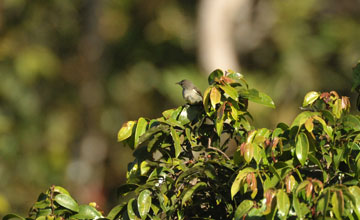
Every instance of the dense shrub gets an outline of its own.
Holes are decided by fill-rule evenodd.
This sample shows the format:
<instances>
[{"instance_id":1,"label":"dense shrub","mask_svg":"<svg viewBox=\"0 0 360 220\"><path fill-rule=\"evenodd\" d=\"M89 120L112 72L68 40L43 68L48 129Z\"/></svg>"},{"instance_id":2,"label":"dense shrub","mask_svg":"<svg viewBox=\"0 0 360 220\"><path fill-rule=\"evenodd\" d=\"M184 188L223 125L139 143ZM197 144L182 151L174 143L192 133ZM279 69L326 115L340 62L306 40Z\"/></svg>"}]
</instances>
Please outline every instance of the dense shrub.
<instances>
[{"instance_id":1,"label":"dense shrub","mask_svg":"<svg viewBox=\"0 0 360 220\"><path fill-rule=\"evenodd\" d=\"M301 108L302 112L297 116L290 126L280 122L275 129L260 128L256 129L251 124L252 117L247 110L248 101L262 104L269 107L275 107L272 99L265 94L249 87L241 74L216 70L209 75L209 86L205 91L202 105L185 105L178 108L164 111L162 117L155 119L140 118L136 121L129 121L123 125L118 134L118 140L125 143L134 150L135 160L128 166L127 183L119 188L118 192L121 203L110 211L107 215L97 210L95 204L78 205L65 189L55 185L42 195L31 209L28 219L209 219L307 219L311 218L334 219L360 219L360 190L359 186L360 164L360 117L349 113L350 103L348 97L340 96L334 91L321 93L314 91L307 93ZM225 153L230 147L235 149L233 155L229 156ZM22 218L16 215L8 215L3 219ZM354 71L359 72L359 64Z\"/></svg>"}]
</instances>

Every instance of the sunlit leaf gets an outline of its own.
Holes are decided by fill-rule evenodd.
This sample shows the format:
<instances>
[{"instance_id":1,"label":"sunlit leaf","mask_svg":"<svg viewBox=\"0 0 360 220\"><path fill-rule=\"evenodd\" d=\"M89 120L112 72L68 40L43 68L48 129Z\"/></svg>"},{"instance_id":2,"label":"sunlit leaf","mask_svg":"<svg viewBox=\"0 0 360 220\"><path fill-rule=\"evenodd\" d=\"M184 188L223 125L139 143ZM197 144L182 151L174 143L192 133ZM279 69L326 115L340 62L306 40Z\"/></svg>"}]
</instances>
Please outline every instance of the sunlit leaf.
<instances>
[{"instance_id":1,"label":"sunlit leaf","mask_svg":"<svg viewBox=\"0 0 360 220\"><path fill-rule=\"evenodd\" d=\"M290 201L288 196L287 193L282 190L279 190L276 195L277 201L278 214L280 218L285 219L286 219L287 216L290 208Z\"/></svg>"},{"instance_id":2,"label":"sunlit leaf","mask_svg":"<svg viewBox=\"0 0 360 220\"><path fill-rule=\"evenodd\" d=\"M354 196L356 204L354 205L354 209L358 218L360 219L360 188L357 186L351 186L348 188L350 193Z\"/></svg>"},{"instance_id":3,"label":"sunlit leaf","mask_svg":"<svg viewBox=\"0 0 360 220\"><path fill-rule=\"evenodd\" d=\"M141 191L141 192L138 197L137 202L137 206L141 219L145 219L150 209L152 202L151 191L146 189L146 190Z\"/></svg>"},{"instance_id":4,"label":"sunlit leaf","mask_svg":"<svg viewBox=\"0 0 360 220\"><path fill-rule=\"evenodd\" d=\"M341 116L342 111L341 106L341 99L337 99L334 103L332 110L332 113L337 117L335 118L340 118Z\"/></svg>"},{"instance_id":5,"label":"sunlit leaf","mask_svg":"<svg viewBox=\"0 0 360 220\"><path fill-rule=\"evenodd\" d=\"M254 205L254 202L250 200L245 200L240 203L240 204L237 208L235 212L234 219L237 220L243 219L243 216L247 214L251 209Z\"/></svg>"},{"instance_id":6,"label":"sunlit leaf","mask_svg":"<svg viewBox=\"0 0 360 220\"><path fill-rule=\"evenodd\" d=\"M71 216L72 219L94 219L102 217L102 214L95 208L89 205L80 205L79 208L79 212L75 215Z\"/></svg>"},{"instance_id":7,"label":"sunlit leaf","mask_svg":"<svg viewBox=\"0 0 360 220\"><path fill-rule=\"evenodd\" d=\"M124 123L122 127L118 133L118 140L119 142L124 140L130 137L132 133L133 128L136 123L136 121L129 121L125 123Z\"/></svg>"},{"instance_id":8,"label":"sunlit leaf","mask_svg":"<svg viewBox=\"0 0 360 220\"><path fill-rule=\"evenodd\" d=\"M332 209L337 219L342 219L342 216L341 218L344 208L344 202L342 194L342 191L338 191L334 192L331 199Z\"/></svg>"},{"instance_id":9,"label":"sunlit leaf","mask_svg":"<svg viewBox=\"0 0 360 220\"><path fill-rule=\"evenodd\" d=\"M136 214L134 208L133 210L134 206L134 202L135 202L137 201L133 198L131 199L130 199L127 205L127 213L130 220L136 220L140 219Z\"/></svg>"},{"instance_id":10,"label":"sunlit leaf","mask_svg":"<svg viewBox=\"0 0 360 220\"><path fill-rule=\"evenodd\" d=\"M231 187L231 196L232 198L237 194L239 190L241 185L240 185L241 183L245 178L249 172L253 172L256 170L252 169L254 168L248 167L241 170L240 170L235 179Z\"/></svg>"},{"instance_id":11,"label":"sunlit leaf","mask_svg":"<svg viewBox=\"0 0 360 220\"><path fill-rule=\"evenodd\" d=\"M219 90L215 87L214 86L211 90L210 94L210 98L211 104L215 110L216 107L216 104L220 103L221 98L221 94Z\"/></svg>"},{"instance_id":12,"label":"sunlit leaf","mask_svg":"<svg viewBox=\"0 0 360 220\"><path fill-rule=\"evenodd\" d=\"M126 203L122 203L124 204L117 205L111 209L107 216L107 218L111 220L115 220L120 213L126 205Z\"/></svg>"},{"instance_id":13,"label":"sunlit leaf","mask_svg":"<svg viewBox=\"0 0 360 220\"><path fill-rule=\"evenodd\" d=\"M302 166L303 164L303 167L305 163L308 158L309 146L309 144L307 136L302 132L297 136L296 143L296 155Z\"/></svg>"},{"instance_id":14,"label":"sunlit leaf","mask_svg":"<svg viewBox=\"0 0 360 220\"><path fill-rule=\"evenodd\" d=\"M134 147L135 149L138 145L140 136L144 134L147 128L148 123L145 118L141 117L140 117L137 122L137 124L135 134L134 143Z\"/></svg>"},{"instance_id":15,"label":"sunlit leaf","mask_svg":"<svg viewBox=\"0 0 360 220\"><path fill-rule=\"evenodd\" d=\"M305 107L312 104L319 98L320 94L319 92L311 91L312 92L308 92L305 96L303 103L303 105L301 106Z\"/></svg>"},{"instance_id":16,"label":"sunlit leaf","mask_svg":"<svg viewBox=\"0 0 360 220\"><path fill-rule=\"evenodd\" d=\"M227 96L231 98L236 101L238 101L238 93L236 89L228 85L222 85L218 86L224 91L226 97Z\"/></svg>"}]
</instances>

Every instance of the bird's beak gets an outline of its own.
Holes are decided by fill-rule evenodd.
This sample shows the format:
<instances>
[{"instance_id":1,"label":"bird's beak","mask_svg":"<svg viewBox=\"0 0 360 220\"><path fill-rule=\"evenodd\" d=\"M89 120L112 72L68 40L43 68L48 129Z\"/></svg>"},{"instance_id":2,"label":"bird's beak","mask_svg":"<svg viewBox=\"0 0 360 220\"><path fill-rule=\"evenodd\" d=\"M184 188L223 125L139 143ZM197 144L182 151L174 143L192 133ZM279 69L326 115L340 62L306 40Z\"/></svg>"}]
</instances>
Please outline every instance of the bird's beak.
<instances>
[{"instance_id":1,"label":"bird's beak","mask_svg":"<svg viewBox=\"0 0 360 220\"><path fill-rule=\"evenodd\" d=\"M175 84L181 85L181 80L180 82L176 82Z\"/></svg>"}]
</instances>

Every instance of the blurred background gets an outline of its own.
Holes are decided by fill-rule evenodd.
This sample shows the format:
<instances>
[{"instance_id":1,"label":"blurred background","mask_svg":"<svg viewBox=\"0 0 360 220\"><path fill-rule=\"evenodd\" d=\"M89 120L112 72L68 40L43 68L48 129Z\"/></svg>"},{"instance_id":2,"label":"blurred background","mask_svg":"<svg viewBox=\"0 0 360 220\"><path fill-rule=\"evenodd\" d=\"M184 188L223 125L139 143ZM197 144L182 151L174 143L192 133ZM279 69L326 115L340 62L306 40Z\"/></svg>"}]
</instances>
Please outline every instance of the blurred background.
<instances>
[{"instance_id":1,"label":"blurred background","mask_svg":"<svg viewBox=\"0 0 360 220\"><path fill-rule=\"evenodd\" d=\"M183 79L191 79L203 92L207 84L207 75L216 68L231 69L241 72L246 78L250 86L271 95L278 109L272 110L255 104L250 106L255 126L273 128L279 122L290 123L299 110L304 95L310 90L321 91L335 90L341 95L349 96L354 105L356 99L350 91L352 80L352 68L360 58L360 1L314 0L291 1L277 0L104 0L76 0L72 1L56 0L0 0L0 216L10 212L25 214L36 200L39 193L47 190L51 184L64 186L80 203L97 202L106 213L116 202L116 187L124 182L127 163L132 160L131 151L116 142L118 130L126 120L135 120L141 116L152 118L160 117L163 110L182 105L181 88L174 83Z\"/></svg>"}]
</instances>

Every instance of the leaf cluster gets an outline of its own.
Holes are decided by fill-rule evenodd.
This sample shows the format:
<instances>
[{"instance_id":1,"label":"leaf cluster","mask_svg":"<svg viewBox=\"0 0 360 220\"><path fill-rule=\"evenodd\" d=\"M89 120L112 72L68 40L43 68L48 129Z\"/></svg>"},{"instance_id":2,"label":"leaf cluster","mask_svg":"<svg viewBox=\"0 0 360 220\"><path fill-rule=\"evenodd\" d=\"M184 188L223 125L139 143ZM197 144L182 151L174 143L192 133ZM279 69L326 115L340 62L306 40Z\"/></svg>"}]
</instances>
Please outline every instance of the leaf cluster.
<instances>
[{"instance_id":1,"label":"leaf cluster","mask_svg":"<svg viewBox=\"0 0 360 220\"><path fill-rule=\"evenodd\" d=\"M265 94L249 87L241 74L231 71L214 70L208 78L209 86L204 93L203 102L199 105L185 105L178 108L164 111L162 117L154 119L140 118L136 121L130 121L124 124L118 134L118 140L126 144L134 150L135 160L128 166L127 183L118 188L118 195L121 202L105 216L91 205L79 206L67 192L58 187L53 187L33 206L29 219L36 219L45 216L57 218L86 219L228 219L360 219L360 190L359 186L360 164L360 117L349 113L350 103L348 97L340 96L334 91L321 93L314 91L307 93L301 108L302 112L295 118L291 125L280 123L273 129L262 128L256 129L251 124L252 117L248 110L248 101L271 107L275 107L271 98ZM230 157L227 152L230 147L235 151ZM9 219L14 216L9 215L4 218Z\"/></svg>"}]
</instances>

